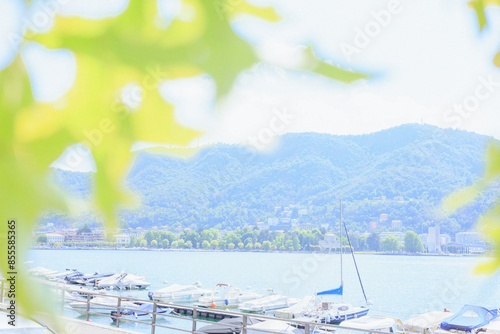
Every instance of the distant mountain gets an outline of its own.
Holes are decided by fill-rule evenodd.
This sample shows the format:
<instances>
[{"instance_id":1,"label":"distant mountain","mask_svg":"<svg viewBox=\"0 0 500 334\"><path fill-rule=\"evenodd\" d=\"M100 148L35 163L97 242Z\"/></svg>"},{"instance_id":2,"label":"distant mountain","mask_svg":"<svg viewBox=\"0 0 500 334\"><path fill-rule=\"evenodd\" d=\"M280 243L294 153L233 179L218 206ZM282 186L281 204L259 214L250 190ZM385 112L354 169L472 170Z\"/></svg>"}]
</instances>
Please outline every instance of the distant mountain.
<instances>
[{"instance_id":1,"label":"distant mountain","mask_svg":"<svg viewBox=\"0 0 500 334\"><path fill-rule=\"evenodd\" d=\"M353 230L366 231L376 222L379 231L412 229L420 233L429 225L439 224L442 231L450 233L470 229L474 221L493 200L493 194L485 194L473 204L452 217L441 217L438 213L439 204L443 197L455 190L470 184L481 175L486 145L492 138L463 131L439 128L427 125L408 124L366 135L342 136L312 133L283 134L276 150L270 154L258 154L240 146L223 144L201 148L189 161L140 151L126 182L142 197L142 206L137 210L123 212L123 220L131 227L173 226L233 228L274 217L283 218L284 207L306 209L308 213L296 218L299 224L333 224L338 221L338 195L341 194L345 204L344 215ZM58 170L55 175L65 188L84 197L90 194L91 174L66 172Z\"/></svg>"}]
</instances>

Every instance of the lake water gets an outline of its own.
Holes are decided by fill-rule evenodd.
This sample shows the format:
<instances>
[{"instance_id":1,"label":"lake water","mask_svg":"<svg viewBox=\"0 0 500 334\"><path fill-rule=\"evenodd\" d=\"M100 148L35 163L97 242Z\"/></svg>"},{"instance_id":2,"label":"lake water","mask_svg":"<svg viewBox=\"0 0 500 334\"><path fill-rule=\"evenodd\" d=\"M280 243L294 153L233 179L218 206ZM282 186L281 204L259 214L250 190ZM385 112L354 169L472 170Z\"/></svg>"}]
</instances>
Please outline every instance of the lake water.
<instances>
[{"instance_id":1,"label":"lake water","mask_svg":"<svg viewBox=\"0 0 500 334\"><path fill-rule=\"evenodd\" d=\"M278 294L283 294L293 297L300 297L340 286L340 257L336 254L308 254L286 253L171 251L71 250L31 250L30 257L34 265L62 271L70 267L86 273L95 272L123 272L145 275L152 291L166 286L163 282L183 284L191 284L199 280L205 288L212 288L218 283L224 282L243 289L249 287L263 294L270 287ZM370 313L388 315L404 320L425 312L447 308L456 312L465 304L475 304L490 307L500 307L500 274L486 277L473 274L474 266L485 259L475 257L417 256L357 254L356 259L367 296L373 303ZM356 306L365 303L350 253L344 254L343 261L344 300ZM147 299L147 291L137 291L134 296ZM145 328L128 325L132 329L141 331ZM96 321L109 323L109 318Z\"/></svg>"}]
</instances>

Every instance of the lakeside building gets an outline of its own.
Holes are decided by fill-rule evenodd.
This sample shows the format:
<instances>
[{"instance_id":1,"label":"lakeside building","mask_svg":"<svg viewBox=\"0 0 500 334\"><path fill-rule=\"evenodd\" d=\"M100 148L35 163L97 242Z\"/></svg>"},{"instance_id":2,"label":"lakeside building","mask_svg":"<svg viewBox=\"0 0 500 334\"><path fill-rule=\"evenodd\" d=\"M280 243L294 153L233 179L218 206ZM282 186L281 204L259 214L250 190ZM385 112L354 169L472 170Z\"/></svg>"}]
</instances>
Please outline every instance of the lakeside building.
<instances>
[{"instance_id":1,"label":"lakeside building","mask_svg":"<svg viewBox=\"0 0 500 334\"><path fill-rule=\"evenodd\" d=\"M475 254L480 254L484 253L488 249L492 247L487 244L482 234L478 232L459 232L455 234L455 243L450 244L448 248L449 251L458 253Z\"/></svg>"},{"instance_id":2,"label":"lakeside building","mask_svg":"<svg viewBox=\"0 0 500 334\"><path fill-rule=\"evenodd\" d=\"M477 232L460 232L455 234L455 241L457 244L466 245L474 245L485 244L485 241L481 233Z\"/></svg>"},{"instance_id":3,"label":"lakeside building","mask_svg":"<svg viewBox=\"0 0 500 334\"><path fill-rule=\"evenodd\" d=\"M319 241L318 244L322 252L323 251L330 251L333 249L339 248L339 240L337 236L332 233L328 233L324 235L324 239Z\"/></svg>"},{"instance_id":4,"label":"lakeside building","mask_svg":"<svg viewBox=\"0 0 500 334\"><path fill-rule=\"evenodd\" d=\"M67 242L97 242L104 241L105 237L103 233L99 232L89 232L91 233L71 234L67 234L64 241Z\"/></svg>"},{"instance_id":5,"label":"lakeside building","mask_svg":"<svg viewBox=\"0 0 500 334\"><path fill-rule=\"evenodd\" d=\"M256 222L256 225L259 230L260 231L261 231L269 229L269 228L268 224L267 224L263 222Z\"/></svg>"},{"instance_id":6,"label":"lakeside building","mask_svg":"<svg viewBox=\"0 0 500 334\"><path fill-rule=\"evenodd\" d=\"M427 245L427 252L432 253L441 253L441 244L440 231L440 227L438 226L434 226L432 227L428 227Z\"/></svg>"},{"instance_id":7,"label":"lakeside building","mask_svg":"<svg viewBox=\"0 0 500 334\"><path fill-rule=\"evenodd\" d=\"M419 235L422 241L423 245L427 252L432 253L441 253L445 249L446 251L448 245L451 243L451 237L447 234L441 234L439 226L432 227L428 227L428 233L420 234Z\"/></svg>"},{"instance_id":8,"label":"lakeside building","mask_svg":"<svg viewBox=\"0 0 500 334\"><path fill-rule=\"evenodd\" d=\"M398 228L402 227L402 220L392 220L391 223L391 227L394 228Z\"/></svg>"},{"instance_id":9,"label":"lakeside building","mask_svg":"<svg viewBox=\"0 0 500 334\"><path fill-rule=\"evenodd\" d=\"M268 225L270 226L274 226L278 225L280 221L279 218L273 217L269 218L268 219Z\"/></svg>"},{"instance_id":10,"label":"lakeside building","mask_svg":"<svg viewBox=\"0 0 500 334\"><path fill-rule=\"evenodd\" d=\"M131 240L130 235L124 234L118 234L114 236L116 242L120 244L129 244Z\"/></svg>"},{"instance_id":11,"label":"lakeside building","mask_svg":"<svg viewBox=\"0 0 500 334\"><path fill-rule=\"evenodd\" d=\"M65 241L65 237L63 234L55 233L48 233L46 234L47 238L47 244L61 243Z\"/></svg>"}]
</instances>

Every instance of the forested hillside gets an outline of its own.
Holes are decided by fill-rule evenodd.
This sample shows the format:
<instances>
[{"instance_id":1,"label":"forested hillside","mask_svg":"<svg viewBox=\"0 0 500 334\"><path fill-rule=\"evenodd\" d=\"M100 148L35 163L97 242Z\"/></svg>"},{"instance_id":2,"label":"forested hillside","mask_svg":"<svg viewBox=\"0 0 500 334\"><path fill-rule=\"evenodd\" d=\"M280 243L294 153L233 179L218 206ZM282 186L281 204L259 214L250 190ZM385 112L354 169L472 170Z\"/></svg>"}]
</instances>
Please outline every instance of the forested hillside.
<instances>
[{"instance_id":1,"label":"forested hillside","mask_svg":"<svg viewBox=\"0 0 500 334\"><path fill-rule=\"evenodd\" d=\"M137 210L123 212L122 219L129 227L176 226L232 229L272 218L290 217L300 224L335 224L338 220L338 195L341 194L344 202L344 216L352 230L368 231L372 221L378 225L377 231L392 230L426 232L425 226L440 224L442 232L451 233L470 229L474 221L493 199L492 194L485 194L473 204L451 217L443 217L438 211L441 198L457 189L472 183L482 173L485 145L491 138L463 131L437 128L432 126L409 124L371 134L355 136L340 136L312 133L288 134L281 137L278 148L270 154L261 154L237 145L218 145L201 148L191 159L182 159L140 151L128 178L129 187L141 196L142 204ZM56 177L70 192L85 197L89 196L92 174L55 170ZM306 210L299 218L297 210ZM286 216L286 208L294 211Z\"/></svg>"}]
</instances>

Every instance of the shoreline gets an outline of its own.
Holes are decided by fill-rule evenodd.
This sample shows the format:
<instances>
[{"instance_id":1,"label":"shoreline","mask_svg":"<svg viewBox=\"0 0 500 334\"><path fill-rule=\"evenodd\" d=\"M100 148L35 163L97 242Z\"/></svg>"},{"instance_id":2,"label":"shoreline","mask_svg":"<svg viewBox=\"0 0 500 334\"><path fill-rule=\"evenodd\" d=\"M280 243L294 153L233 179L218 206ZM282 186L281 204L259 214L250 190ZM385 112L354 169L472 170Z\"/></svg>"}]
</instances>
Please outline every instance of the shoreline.
<instances>
[{"instance_id":1,"label":"shoreline","mask_svg":"<svg viewBox=\"0 0 500 334\"><path fill-rule=\"evenodd\" d=\"M29 250L99 250L122 251L140 251L163 252L221 252L244 253L275 253L298 254L340 254L338 253L332 253L309 251L295 251L291 252L287 251L274 251L254 250L250 251L244 250L226 250L204 249L163 249L141 248L100 248L78 247L57 248L47 247L30 247ZM359 251L355 251L354 254L363 254L389 256L406 256L429 257L492 257L493 255L485 253L483 254L469 254L441 253L443 254L435 253L401 253L381 252ZM344 254L350 254L349 252Z\"/></svg>"}]
</instances>

